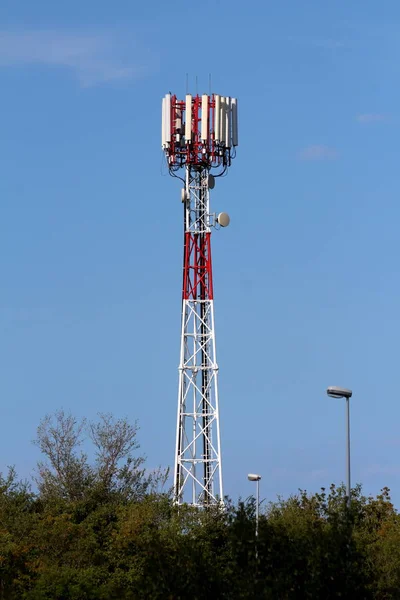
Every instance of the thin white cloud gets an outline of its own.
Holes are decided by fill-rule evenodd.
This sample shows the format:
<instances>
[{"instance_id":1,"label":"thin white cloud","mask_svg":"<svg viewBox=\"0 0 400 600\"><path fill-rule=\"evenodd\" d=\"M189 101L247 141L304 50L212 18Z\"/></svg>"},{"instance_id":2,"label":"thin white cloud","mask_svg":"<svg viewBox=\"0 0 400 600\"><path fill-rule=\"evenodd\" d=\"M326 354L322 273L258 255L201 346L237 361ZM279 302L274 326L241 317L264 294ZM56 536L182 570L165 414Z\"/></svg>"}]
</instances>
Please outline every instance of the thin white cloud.
<instances>
[{"instance_id":1,"label":"thin white cloud","mask_svg":"<svg viewBox=\"0 0 400 600\"><path fill-rule=\"evenodd\" d=\"M359 114L356 118L358 122L365 124L375 123L387 121L388 119L386 115L378 113L368 113L364 114Z\"/></svg>"},{"instance_id":2,"label":"thin white cloud","mask_svg":"<svg viewBox=\"0 0 400 600\"><path fill-rule=\"evenodd\" d=\"M298 157L300 160L307 161L312 161L331 160L337 158L338 154L334 148L324 145L310 145L300 150Z\"/></svg>"},{"instance_id":3,"label":"thin white cloud","mask_svg":"<svg viewBox=\"0 0 400 600\"><path fill-rule=\"evenodd\" d=\"M86 86L120 80L130 79L139 75L145 70L145 65L141 65L137 56L133 57L132 62L120 60L118 56L121 44L117 36L102 33L96 34L83 34L71 32L47 31L40 30L32 31L0 31L0 67L41 66L52 68L63 68L72 71L82 85Z\"/></svg>"}]
</instances>

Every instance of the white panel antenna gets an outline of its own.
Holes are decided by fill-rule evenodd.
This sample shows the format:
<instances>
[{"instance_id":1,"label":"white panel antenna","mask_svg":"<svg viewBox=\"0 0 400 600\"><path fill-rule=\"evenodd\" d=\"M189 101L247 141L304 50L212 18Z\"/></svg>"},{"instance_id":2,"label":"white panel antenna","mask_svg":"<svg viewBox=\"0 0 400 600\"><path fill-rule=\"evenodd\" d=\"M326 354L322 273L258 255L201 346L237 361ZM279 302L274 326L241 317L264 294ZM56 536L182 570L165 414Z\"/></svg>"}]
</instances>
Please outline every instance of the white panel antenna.
<instances>
[{"instance_id":1,"label":"white panel antenna","mask_svg":"<svg viewBox=\"0 0 400 600\"><path fill-rule=\"evenodd\" d=\"M232 143L233 147L238 146L238 109L237 100L236 98L232 98L231 102L232 114Z\"/></svg>"},{"instance_id":2,"label":"white panel antenna","mask_svg":"<svg viewBox=\"0 0 400 600\"><path fill-rule=\"evenodd\" d=\"M215 95L215 102L214 117L215 121L214 125L215 129L215 142L219 142L220 140L220 119L221 105L220 107L221 102L221 98L219 95Z\"/></svg>"},{"instance_id":3,"label":"white panel antenna","mask_svg":"<svg viewBox=\"0 0 400 600\"><path fill-rule=\"evenodd\" d=\"M166 101L165 96L162 100L162 146L163 148L166 146L165 141L165 99Z\"/></svg>"},{"instance_id":4,"label":"white panel antenna","mask_svg":"<svg viewBox=\"0 0 400 600\"><path fill-rule=\"evenodd\" d=\"M225 98L221 96L220 105L220 125L219 140L221 144L225 144L225 128L226 124L225 111Z\"/></svg>"},{"instance_id":5,"label":"white panel antenna","mask_svg":"<svg viewBox=\"0 0 400 600\"><path fill-rule=\"evenodd\" d=\"M202 103L201 126L201 140L205 142L206 141L208 140L208 95L202 95Z\"/></svg>"},{"instance_id":6,"label":"white panel antenna","mask_svg":"<svg viewBox=\"0 0 400 600\"><path fill-rule=\"evenodd\" d=\"M165 144L169 144L171 141L171 94L167 94L165 98L165 113L164 111L165 117Z\"/></svg>"},{"instance_id":7,"label":"white panel antenna","mask_svg":"<svg viewBox=\"0 0 400 600\"><path fill-rule=\"evenodd\" d=\"M175 125L174 126L175 128L176 140L179 144L181 138L182 132L182 110L180 109L176 109Z\"/></svg>"},{"instance_id":8,"label":"white panel antenna","mask_svg":"<svg viewBox=\"0 0 400 600\"><path fill-rule=\"evenodd\" d=\"M225 146L229 148L231 147L231 104L230 97L226 97L225 100Z\"/></svg>"},{"instance_id":9,"label":"white panel antenna","mask_svg":"<svg viewBox=\"0 0 400 600\"><path fill-rule=\"evenodd\" d=\"M192 138L192 95L188 94L187 96L186 94L186 109L185 136L186 144L190 143Z\"/></svg>"},{"instance_id":10,"label":"white panel antenna","mask_svg":"<svg viewBox=\"0 0 400 600\"><path fill-rule=\"evenodd\" d=\"M182 112L180 109L176 109L176 115L175 124L175 128L178 133L181 133L182 131Z\"/></svg>"}]
</instances>

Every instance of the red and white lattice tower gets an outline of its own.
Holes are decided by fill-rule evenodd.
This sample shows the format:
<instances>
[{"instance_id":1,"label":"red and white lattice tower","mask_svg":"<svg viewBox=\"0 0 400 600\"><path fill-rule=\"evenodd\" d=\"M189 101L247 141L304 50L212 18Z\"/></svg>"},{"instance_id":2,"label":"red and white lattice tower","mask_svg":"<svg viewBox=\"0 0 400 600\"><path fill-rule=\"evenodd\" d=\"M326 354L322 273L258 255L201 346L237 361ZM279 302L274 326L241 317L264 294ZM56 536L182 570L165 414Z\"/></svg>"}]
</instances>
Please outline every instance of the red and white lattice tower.
<instances>
[{"instance_id":1,"label":"red and white lattice tower","mask_svg":"<svg viewBox=\"0 0 400 600\"><path fill-rule=\"evenodd\" d=\"M213 285L211 251L211 228L229 225L229 216L225 213L214 214L210 212L209 199L209 190L214 187L215 177L224 174L231 163L238 141L237 101L233 98L216 95L186 95L185 100L179 100L175 95L167 94L162 101L162 147L165 153L169 172L183 181L182 200L184 211L184 241L181 342L179 370L179 387L174 478L174 493L176 502L180 504L186 502L198 506L207 506L223 502L223 495L218 390L218 371L214 324Z\"/></svg>"}]
</instances>

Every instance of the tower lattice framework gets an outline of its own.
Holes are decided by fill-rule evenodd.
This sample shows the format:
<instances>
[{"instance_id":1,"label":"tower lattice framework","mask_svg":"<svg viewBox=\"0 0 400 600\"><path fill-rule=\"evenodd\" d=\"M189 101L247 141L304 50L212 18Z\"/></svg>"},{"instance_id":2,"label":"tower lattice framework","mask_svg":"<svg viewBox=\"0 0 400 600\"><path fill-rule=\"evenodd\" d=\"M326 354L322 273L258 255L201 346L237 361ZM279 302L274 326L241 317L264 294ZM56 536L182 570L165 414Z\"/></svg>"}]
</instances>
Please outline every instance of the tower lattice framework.
<instances>
[{"instance_id":1,"label":"tower lattice framework","mask_svg":"<svg viewBox=\"0 0 400 600\"><path fill-rule=\"evenodd\" d=\"M211 228L230 224L227 213L214 214L210 213L210 191L214 186L214 176L223 174L230 165L237 145L237 103L235 99L213 95L194 96L187 95L184 102L168 93L163 100L162 143L170 173L179 177L178 172L184 169L182 200L184 215L184 240L181 339L179 369L179 382L174 479L174 495L177 503L187 502L196 506L209 506L224 502L223 488L218 388L218 370L214 323L214 302L211 245Z\"/></svg>"},{"instance_id":2,"label":"tower lattice framework","mask_svg":"<svg viewBox=\"0 0 400 600\"><path fill-rule=\"evenodd\" d=\"M175 462L175 493L178 498L182 498L187 487L192 504L209 505L223 498L221 453L218 396L218 368L216 357L211 249L211 235L209 203L209 169L205 167L195 167L187 166L186 171L186 199L184 203L185 218L182 306L182 326L179 371L178 417Z\"/></svg>"}]
</instances>

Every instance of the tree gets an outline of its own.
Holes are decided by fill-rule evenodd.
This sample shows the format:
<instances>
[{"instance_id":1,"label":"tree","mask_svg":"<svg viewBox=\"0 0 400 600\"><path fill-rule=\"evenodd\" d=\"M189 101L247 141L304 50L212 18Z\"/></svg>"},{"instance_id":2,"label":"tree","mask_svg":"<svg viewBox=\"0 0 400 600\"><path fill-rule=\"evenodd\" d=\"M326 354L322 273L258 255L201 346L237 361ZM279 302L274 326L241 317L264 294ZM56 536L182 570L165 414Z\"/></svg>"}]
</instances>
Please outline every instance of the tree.
<instances>
[{"instance_id":1,"label":"tree","mask_svg":"<svg viewBox=\"0 0 400 600\"><path fill-rule=\"evenodd\" d=\"M57 598L68 600L112 600L182 598L234 600L256 598L262 600L302 598L385 600L400 597L400 518L391 501L387 487L376 498L363 496L360 485L353 488L350 509L347 504L345 486L334 486L313 495L301 490L296 495L264 505L259 522L259 536L255 539L255 502L253 498L235 505L226 499L224 510L212 506L206 510L186 505L176 507L170 494L160 491L167 475L163 472L147 473L137 439L138 425L106 414L90 424L60 411L40 422L36 443L45 455L37 476L39 491L34 495L28 485L18 481L14 469L0 477L0 600L43 600ZM90 462L84 451L84 443L94 445L94 459Z\"/></svg>"},{"instance_id":2,"label":"tree","mask_svg":"<svg viewBox=\"0 0 400 600\"><path fill-rule=\"evenodd\" d=\"M41 421L37 429L37 437L34 442L39 448L47 460L38 462L38 475L35 479L42 497L47 498L63 498L69 500L78 500L84 497L86 491L94 483L94 473L87 460L87 455L80 450L83 442L83 435L86 422L64 412L64 410L60 410L52 415L46 415Z\"/></svg>"},{"instance_id":3,"label":"tree","mask_svg":"<svg viewBox=\"0 0 400 600\"><path fill-rule=\"evenodd\" d=\"M134 456L133 451L140 448L137 438L138 427L137 422L130 424L125 418L116 419L110 414L100 413L98 423L89 423L89 433L96 450L96 478L101 490L106 493L114 493L128 500L139 499L147 493L152 493L164 487L168 477L168 471L159 469L148 473L145 468L145 455Z\"/></svg>"},{"instance_id":4,"label":"tree","mask_svg":"<svg viewBox=\"0 0 400 600\"><path fill-rule=\"evenodd\" d=\"M111 414L99 414L99 421L87 423L85 419L79 420L75 417L61 410L52 415L48 415L40 422L35 442L47 460L38 462L38 475L36 479L41 497L78 501L95 496L100 500L115 494L125 500L142 498L144 494L157 491L165 485L169 472L158 469L150 473L144 468L145 456L132 454L140 447L137 439L138 423L130 424L126 418L115 419ZM94 464L89 463L87 454L80 449L88 436L94 445L96 458Z\"/></svg>"},{"instance_id":5,"label":"tree","mask_svg":"<svg viewBox=\"0 0 400 600\"><path fill-rule=\"evenodd\" d=\"M0 474L0 599L16 600L22 597L22 592L32 579L31 557L34 551L34 546L31 534L35 527L37 522L35 511L36 501L28 483L19 481L14 468L9 466L7 475Z\"/></svg>"}]
</instances>

